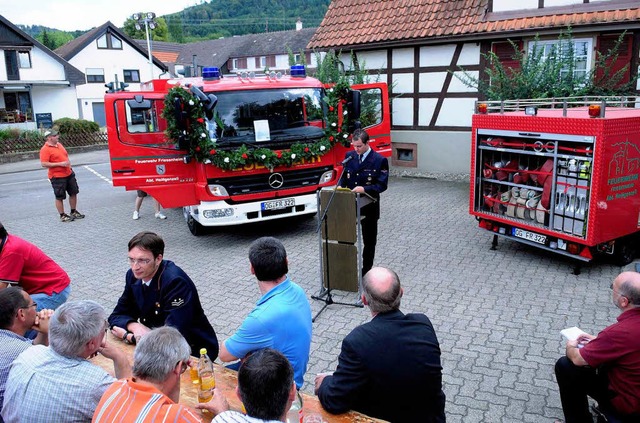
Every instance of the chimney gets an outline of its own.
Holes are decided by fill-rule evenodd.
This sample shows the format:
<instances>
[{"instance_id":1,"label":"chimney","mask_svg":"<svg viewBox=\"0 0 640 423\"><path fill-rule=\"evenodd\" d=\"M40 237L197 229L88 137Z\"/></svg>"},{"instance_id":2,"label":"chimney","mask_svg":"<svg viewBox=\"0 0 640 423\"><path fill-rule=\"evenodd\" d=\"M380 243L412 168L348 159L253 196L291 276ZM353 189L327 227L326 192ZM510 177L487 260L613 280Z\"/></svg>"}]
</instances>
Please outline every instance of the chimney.
<instances>
[{"instance_id":1,"label":"chimney","mask_svg":"<svg viewBox=\"0 0 640 423\"><path fill-rule=\"evenodd\" d=\"M302 22L300 18L298 18L296 22L296 31L300 31L302 28L303 27Z\"/></svg>"}]
</instances>

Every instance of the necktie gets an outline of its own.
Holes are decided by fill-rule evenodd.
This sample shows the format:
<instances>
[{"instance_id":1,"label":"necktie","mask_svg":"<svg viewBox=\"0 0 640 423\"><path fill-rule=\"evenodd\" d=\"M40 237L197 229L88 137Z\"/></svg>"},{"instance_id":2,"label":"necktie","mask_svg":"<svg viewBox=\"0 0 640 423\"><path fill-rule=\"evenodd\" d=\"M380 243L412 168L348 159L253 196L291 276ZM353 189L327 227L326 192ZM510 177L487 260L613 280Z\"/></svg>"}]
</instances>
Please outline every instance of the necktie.
<instances>
[{"instance_id":1,"label":"necktie","mask_svg":"<svg viewBox=\"0 0 640 423\"><path fill-rule=\"evenodd\" d=\"M363 156L362 155L358 155L359 159L359 163L361 164L363 159Z\"/></svg>"}]
</instances>

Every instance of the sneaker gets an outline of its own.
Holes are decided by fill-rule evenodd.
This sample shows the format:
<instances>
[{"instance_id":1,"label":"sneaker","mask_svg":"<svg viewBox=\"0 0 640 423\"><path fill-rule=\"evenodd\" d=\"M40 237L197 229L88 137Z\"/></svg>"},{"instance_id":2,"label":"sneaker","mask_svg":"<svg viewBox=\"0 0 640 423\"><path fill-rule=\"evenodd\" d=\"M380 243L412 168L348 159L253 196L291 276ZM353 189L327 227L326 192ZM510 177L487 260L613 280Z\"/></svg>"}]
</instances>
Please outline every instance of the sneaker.
<instances>
[{"instance_id":1,"label":"sneaker","mask_svg":"<svg viewBox=\"0 0 640 423\"><path fill-rule=\"evenodd\" d=\"M133 214L133 220L138 220L139 218L139 213L138 211L134 211Z\"/></svg>"},{"instance_id":2,"label":"sneaker","mask_svg":"<svg viewBox=\"0 0 640 423\"><path fill-rule=\"evenodd\" d=\"M167 218L162 212L157 212L155 215L156 218L163 220Z\"/></svg>"},{"instance_id":3,"label":"sneaker","mask_svg":"<svg viewBox=\"0 0 640 423\"><path fill-rule=\"evenodd\" d=\"M76 210L71 213L71 217L74 219L82 219L86 216L83 214L82 214Z\"/></svg>"},{"instance_id":4,"label":"sneaker","mask_svg":"<svg viewBox=\"0 0 640 423\"><path fill-rule=\"evenodd\" d=\"M65 214L60 215L60 221L63 222L70 222L74 220L74 217L71 216L65 213Z\"/></svg>"}]
</instances>

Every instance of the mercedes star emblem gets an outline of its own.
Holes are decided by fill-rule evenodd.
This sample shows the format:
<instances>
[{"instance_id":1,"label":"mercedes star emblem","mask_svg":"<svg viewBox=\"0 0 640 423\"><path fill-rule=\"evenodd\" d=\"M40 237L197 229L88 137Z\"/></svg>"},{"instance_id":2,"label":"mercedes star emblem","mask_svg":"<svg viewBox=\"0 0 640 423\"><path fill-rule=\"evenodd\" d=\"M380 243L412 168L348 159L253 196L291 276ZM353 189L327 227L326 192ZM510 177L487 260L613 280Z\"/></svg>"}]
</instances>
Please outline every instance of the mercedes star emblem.
<instances>
[{"instance_id":1,"label":"mercedes star emblem","mask_svg":"<svg viewBox=\"0 0 640 423\"><path fill-rule=\"evenodd\" d=\"M269 176L268 182L271 187L275 189L282 187L284 180L283 176L279 173L274 173Z\"/></svg>"}]
</instances>

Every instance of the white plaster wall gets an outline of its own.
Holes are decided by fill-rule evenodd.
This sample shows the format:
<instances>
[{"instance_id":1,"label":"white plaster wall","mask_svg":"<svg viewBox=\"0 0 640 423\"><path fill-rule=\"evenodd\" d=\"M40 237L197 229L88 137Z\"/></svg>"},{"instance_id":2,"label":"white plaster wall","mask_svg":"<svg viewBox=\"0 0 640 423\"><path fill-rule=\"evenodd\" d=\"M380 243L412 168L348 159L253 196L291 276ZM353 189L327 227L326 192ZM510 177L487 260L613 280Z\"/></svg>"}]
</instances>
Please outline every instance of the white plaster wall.
<instances>
[{"instance_id":1,"label":"white plaster wall","mask_svg":"<svg viewBox=\"0 0 640 423\"><path fill-rule=\"evenodd\" d=\"M437 99L433 98L424 99L419 99L419 106L418 125L423 126L428 126L431 122L437 101Z\"/></svg>"},{"instance_id":2,"label":"white plaster wall","mask_svg":"<svg viewBox=\"0 0 640 423\"><path fill-rule=\"evenodd\" d=\"M445 78L446 78L447 72L434 72L432 73L421 73L419 76L419 92L423 93L432 92L430 93L442 91Z\"/></svg>"},{"instance_id":3,"label":"white plaster wall","mask_svg":"<svg viewBox=\"0 0 640 423\"><path fill-rule=\"evenodd\" d=\"M464 84L458 77L463 77L464 73L460 71L456 71L452 76L448 92L477 92L477 90ZM476 71L468 71L467 73L474 78L478 78L480 72Z\"/></svg>"},{"instance_id":4,"label":"white plaster wall","mask_svg":"<svg viewBox=\"0 0 640 423\"><path fill-rule=\"evenodd\" d=\"M393 88L393 93L412 93L414 90L414 74L395 74L392 76L394 85Z\"/></svg>"},{"instance_id":5,"label":"white plaster wall","mask_svg":"<svg viewBox=\"0 0 640 423\"><path fill-rule=\"evenodd\" d=\"M439 126L455 126L470 127L472 123L472 116L475 99L471 98L446 98L443 102L436 124Z\"/></svg>"},{"instance_id":6,"label":"white plaster wall","mask_svg":"<svg viewBox=\"0 0 640 423\"><path fill-rule=\"evenodd\" d=\"M21 80L48 80L65 81L65 74L63 65L58 61L38 48L33 48L31 52L32 69L19 69Z\"/></svg>"},{"instance_id":7,"label":"white plaster wall","mask_svg":"<svg viewBox=\"0 0 640 423\"><path fill-rule=\"evenodd\" d=\"M470 167L470 159L471 137L469 132L429 131L402 131L392 130L391 134L393 142L402 143L412 143L417 144L417 171L424 172L459 173L468 174Z\"/></svg>"},{"instance_id":8,"label":"white plaster wall","mask_svg":"<svg viewBox=\"0 0 640 423\"><path fill-rule=\"evenodd\" d=\"M516 1L512 0L493 0L493 12L509 11L513 10L532 9L538 9L538 0L520 0ZM573 1L582 3L582 0L577 0Z\"/></svg>"},{"instance_id":9,"label":"white plaster wall","mask_svg":"<svg viewBox=\"0 0 640 423\"><path fill-rule=\"evenodd\" d=\"M35 117L35 113L52 113L52 117L54 121L61 118L66 117L77 119L79 115L77 104L75 87L70 87L34 86L32 89L33 112Z\"/></svg>"},{"instance_id":10,"label":"white plaster wall","mask_svg":"<svg viewBox=\"0 0 640 423\"><path fill-rule=\"evenodd\" d=\"M399 68L407 68L414 67L414 48L404 48L400 49L392 49L392 61L394 69Z\"/></svg>"},{"instance_id":11,"label":"white plaster wall","mask_svg":"<svg viewBox=\"0 0 640 423\"><path fill-rule=\"evenodd\" d=\"M479 43L465 43L463 47L457 63L459 66L478 65L480 61L480 47Z\"/></svg>"},{"instance_id":12,"label":"white plaster wall","mask_svg":"<svg viewBox=\"0 0 640 423\"><path fill-rule=\"evenodd\" d=\"M423 67L428 66L446 66L450 65L455 49L455 45L451 44L446 45L430 46L420 47L420 62L419 66Z\"/></svg>"},{"instance_id":13,"label":"white plaster wall","mask_svg":"<svg viewBox=\"0 0 640 423\"><path fill-rule=\"evenodd\" d=\"M584 2L581 0L545 0L544 3L544 7L547 8L547 7L560 6L570 5L577 4L581 4Z\"/></svg>"},{"instance_id":14,"label":"white plaster wall","mask_svg":"<svg viewBox=\"0 0 640 423\"><path fill-rule=\"evenodd\" d=\"M409 98L404 98L400 97L398 98L394 98L392 102L392 121L393 125L408 126L413 126L413 110L414 104L413 99Z\"/></svg>"},{"instance_id":15,"label":"white plaster wall","mask_svg":"<svg viewBox=\"0 0 640 423\"><path fill-rule=\"evenodd\" d=\"M383 69L387 67L387 54L386 50L377 51L357 52L357 56L359 64L364 64L365 68L371 70ZM345 66L346 70L350 68L350 56L347 54L343 54Z\"/></svg>"},{"instance_id":16,"label":"white plaster wall","mask_svg":"<svg viewBox=\"0 0 640 423\"><path fill-rule=\"evenodd\" d=\"M152 77L148 60L148 57L136 50L124 41L122 50L112 49L98 49L95 41L93 41L75 56L68 61L81 71L85 73L87 68L102 68L104 71L105 83L113 82L117 73L119 82L124 82L123 69L134 70L138 70L142 82L148 81ZM86 99L103 98L106 90L103 83L88 83L77 87L78 99ZM139 90L141 84L133 83L129 83L128 90L133 91ZM158 78L162 70L154 64L153 67L153 77ZM88 115L85 115L85 119L92 120L92 112Z\"/></svg>"}]
</instances>

